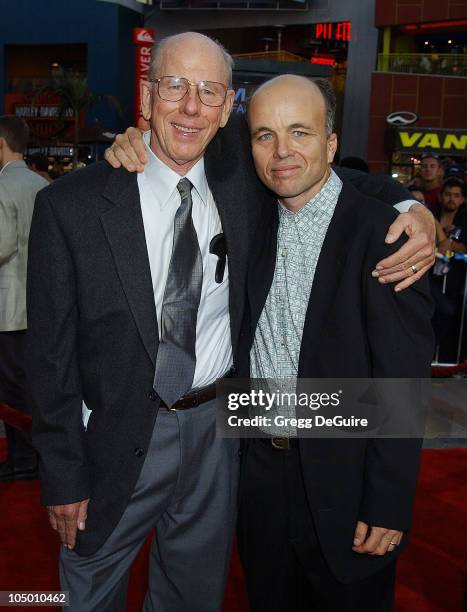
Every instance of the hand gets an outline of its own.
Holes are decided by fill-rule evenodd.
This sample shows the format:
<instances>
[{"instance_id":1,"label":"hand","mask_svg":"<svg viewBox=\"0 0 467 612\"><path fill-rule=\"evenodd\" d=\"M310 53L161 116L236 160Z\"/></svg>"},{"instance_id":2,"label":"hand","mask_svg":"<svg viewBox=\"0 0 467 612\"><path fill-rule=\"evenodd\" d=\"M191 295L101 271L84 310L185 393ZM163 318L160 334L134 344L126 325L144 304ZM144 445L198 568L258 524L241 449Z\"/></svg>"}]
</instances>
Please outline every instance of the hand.
<instances>
[{"instance_id":1,"label":"hand","mask_svg":"<svg viewBox=\"0 0 467 612\"><path fill-rule=\"evenodd\" d=\"M115 168L123 167L130 172L136 171L141 172L144 170L144 165L148 162L145 145L142 138L142 132L138 129L130 126L125 133L117 135L113 144L105 152L104 156L107 162Z\"/></svg>"},{"instance_id":2,"label":"hand","mask_svg":"<svg viewBox=\"0 0 467 612\"><path fill-rule=\"evenodd\" d=\"M81 530L85 530L85 523L87 516L88 499L82 501L70 504L63 505L47 506L47 510L50 523L53 529L59 533L62 544L70 550L74 548L76 541L76 533L77 529Z\"/></svg>"},{"instance_id":3,"label":"hand","mask_svg":"<svg viewBox=\"0 0 467 612\"><path fill-rule=\"evenodd\" d=\"M435 225L433 216L429 210L421 204L414 204L407 213L401 213L390 227L386 239L386 243L392 244L399 238L404 230L410 239L395 253L379 262L372 274L380 283L392 283L400 281L395 287L395 291L400 291L410 286L424 275L435 262ZM413 265L417 271L412 270Z\"/></svg>"},{"instance_id":4,"label":"hand","mask_svg":"<svg viewBox=\"0 0 467 612\"><path fill-rule=\"evenodd\" d=\"M388 552L392 552L400 543L403 536L403 532L395 530L391 530L381 527L372 526L370 534L367 539L369 525L361 521L358 521L355 532L352 550L357 553L362 554L366 554L382 556Z\"/></svg>"},{"instance_id":5,"label":"hand","mask_svg":"<svg viewBox=\"0 0 467 612\"><path fill-rule=\"evenodd\" d=\"M452 251L452 240L448 238L447 238L438 243L438 247L437 247L439 252L444 255L447 251Z\"/></svg>"}]
</instances>

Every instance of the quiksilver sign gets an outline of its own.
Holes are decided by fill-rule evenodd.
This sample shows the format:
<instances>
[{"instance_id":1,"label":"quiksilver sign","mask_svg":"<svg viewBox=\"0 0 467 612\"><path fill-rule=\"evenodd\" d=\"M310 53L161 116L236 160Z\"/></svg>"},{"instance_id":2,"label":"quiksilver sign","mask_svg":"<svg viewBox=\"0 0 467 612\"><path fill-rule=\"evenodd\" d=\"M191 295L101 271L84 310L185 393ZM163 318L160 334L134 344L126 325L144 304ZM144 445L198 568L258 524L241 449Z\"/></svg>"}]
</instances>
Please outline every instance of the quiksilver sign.
<instances>
[{"instance_id":1,"label":"quiksilver sign","mask_svg":"<svg viewBox=\"0 0 467 612\"><path fill-rule=\"evenodd\" d=\"M395 151L404 151L413 153L434 152L441 154L460 156L467 156L467 130L450 130L414 128L398 128L394 133L394 137L393 146Z\"/></svg>"}]
</instances>

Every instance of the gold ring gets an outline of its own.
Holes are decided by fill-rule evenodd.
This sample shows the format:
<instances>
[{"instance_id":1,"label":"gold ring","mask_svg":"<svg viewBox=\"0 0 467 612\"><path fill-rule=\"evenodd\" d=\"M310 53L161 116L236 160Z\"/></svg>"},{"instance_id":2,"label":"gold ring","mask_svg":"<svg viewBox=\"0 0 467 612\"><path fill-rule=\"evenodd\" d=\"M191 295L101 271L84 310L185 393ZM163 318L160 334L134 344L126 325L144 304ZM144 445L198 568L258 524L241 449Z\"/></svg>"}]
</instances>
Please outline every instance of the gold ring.
<instances>
[{"instance_id":1,"label":"gold ring","mask_svg":"<svg viewBox=\"0 0 467 612\"><path fill-rule=\"evenodd\" d=\"M412 264L411 269L414 275L418 272L418 270L416 266L414 264L413 266Z\"/></svg>"}]
</instances>

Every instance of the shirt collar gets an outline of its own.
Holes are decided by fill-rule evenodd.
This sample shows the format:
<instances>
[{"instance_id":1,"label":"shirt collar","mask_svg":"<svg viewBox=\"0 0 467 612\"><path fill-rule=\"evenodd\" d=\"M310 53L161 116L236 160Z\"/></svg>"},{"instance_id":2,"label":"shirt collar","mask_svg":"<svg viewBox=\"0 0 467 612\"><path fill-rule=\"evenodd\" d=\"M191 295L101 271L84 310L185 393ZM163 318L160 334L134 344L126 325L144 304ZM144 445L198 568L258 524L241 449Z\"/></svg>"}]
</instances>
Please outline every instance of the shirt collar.
<instances>
[{"instance_id":1,"label":"shirt collar","mask_svg":"<svg viewBox=\"0 0 467 612\"><path fill-rule=\"evenodd\" d=\"M7 166L11 165L15 167L26 167L26 164L24 160L17 160L13 161L10 161L6 162L0 170L0 175L7 167Z\"/></svg>"},{"instance_id":2,"label":"shirt collar","mask_svg":"<svg viewBox=\"0 0 467 612\"><path fill-rule=\"evenodd\" d=\"M326 182L318 193L314 196L299 210L295 212L290 211L278 200L280 217L293 218L297 221L304 217L313 216L319 212L333 212L342 187L342 182L332 168L330 174Z\"/></svg>"},{"instance_id":3,"label":"shirt collar","mask_svg":"<svg viewBox=\"0 0 467 612\"><path fill-rule=\"evenodd\" d=\"M149 146L151 131L148 131L143 134L143 140L146 146L148 153L148 160L143 173L148 180L152 183L157 183L160 208L162 208L166 205L182 177L166 165L157 157ZM185 176L189 179L197 193L203 205L207 206L208 192L208 186L204 166L204 158L201 158L189 171Z\"/></svg>"}]
</instances>

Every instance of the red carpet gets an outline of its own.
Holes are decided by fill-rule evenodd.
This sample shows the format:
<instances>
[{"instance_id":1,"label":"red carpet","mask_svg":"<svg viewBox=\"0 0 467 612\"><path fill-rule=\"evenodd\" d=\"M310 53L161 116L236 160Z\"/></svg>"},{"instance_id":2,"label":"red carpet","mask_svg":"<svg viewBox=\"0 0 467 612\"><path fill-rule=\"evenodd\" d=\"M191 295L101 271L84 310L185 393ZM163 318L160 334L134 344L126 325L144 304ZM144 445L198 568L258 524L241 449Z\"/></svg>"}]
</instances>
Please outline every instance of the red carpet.
<instances>
[{"instance_id":1,"label":"red carpet","mask_svg":"<svg viewBox=\"0 0 467 612\"><path fill-rule=\"evenodd\" d=\"M427 450L423 452L422 470L417 495L414 522L410 545L399 563L397 587L397 612L463 612L463 606L467 572L467 449L450 449L446 450ZM0 483L0 539L0 590L59 590L56 563L59 546L55 535L49 527L45 511L39 504L39 483L33 482ZM223 612L247 612L248 608L238 556L234 552ZM147 546L141 552L134 565L131 578L127 612L138 612L141 608L147 577ZM28 607L23 610L52 611L58 608ZM4 453L4 440L0 440L0 454Z\"/></svg>"}]
</instances>

